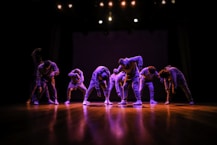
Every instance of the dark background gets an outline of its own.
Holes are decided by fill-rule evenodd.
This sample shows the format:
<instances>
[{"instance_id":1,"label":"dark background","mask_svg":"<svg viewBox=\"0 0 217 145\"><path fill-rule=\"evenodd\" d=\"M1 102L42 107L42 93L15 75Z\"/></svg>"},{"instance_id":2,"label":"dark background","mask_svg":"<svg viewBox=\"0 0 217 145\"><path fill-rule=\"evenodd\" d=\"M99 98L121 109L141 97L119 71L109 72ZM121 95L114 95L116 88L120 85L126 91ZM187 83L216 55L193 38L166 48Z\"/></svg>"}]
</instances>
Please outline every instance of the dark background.
<instances>
[{"instance_id":1,"label":"dark background","mask_svg":"<svg viewBox=\"0 0 217 145\"><path fill-rule=\"evenodd\" d=\"M66 98L66 90L69 80L67 74L72 68L79 67L84 71L85 77L85 83L87 87L93 70L99 65L106 65L111 71L117 66L117 62L120 57L129 57L137 55L142 55L144 60L144 66L151 65L155 65L159 70L168 64L178 67L185 75L194 98L196 102L216 102L217 98L215 94L215 82L216 78L215 69L215 52L216 44L214 10L206 4L184 0L177 0L175 5L169 4L163 7L157 3L156 5L150 0L137 0L140 5L135 9L127 9L123 12L116 6L113 11L119 20L115 21L112 25L106 24L99 26L95 21L100 17L106 14L107 10L101 12L94 4L98 1L90 0L73 0L76 6L73 10L57 11L55 5L58 1L46 0L30 0L23 2L11 1L5 5L5 10L2 19L2 62L2 82L3 90L1 103L25 103L30 93L33 71L33 66L30 54L36 47L42 47L44 59L50 59L56 62L60 69L61 73L56 79L59 99L62 103ZM161 83L156 85L156 99L164 102L165 98ZM137 26L128 21L135 13L141 20ZM72 98L75 102L83 99L79 92L74 92ZM94 93L90 98L92 100L100 100ZM175 99L186 101L184 97L180 95ZM112 100L119 100L114 94ZM148 100L148 97L143 97L144 100ZM64 0L63 3L69 2Z\"/></svg>"}]
</instances>

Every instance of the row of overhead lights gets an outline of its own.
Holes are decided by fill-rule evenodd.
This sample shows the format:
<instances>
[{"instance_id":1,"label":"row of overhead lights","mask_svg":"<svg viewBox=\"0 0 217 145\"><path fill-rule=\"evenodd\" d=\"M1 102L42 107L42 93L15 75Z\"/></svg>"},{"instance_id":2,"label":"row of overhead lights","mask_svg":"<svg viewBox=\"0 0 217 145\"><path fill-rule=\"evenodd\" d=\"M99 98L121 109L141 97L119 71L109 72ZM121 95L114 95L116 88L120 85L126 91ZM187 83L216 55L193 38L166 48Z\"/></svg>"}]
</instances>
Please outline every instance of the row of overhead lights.
<instances>
[{"instance_id":1,"label":"row of overhead lights","mask_svg":"<svg viewBox=\"0 0 217 145\"><path fill-rule=\"evenodd\" d=\"M95 5L96 7L101 8L110 8L114 7L117 3L115 3L111 0L105 2L105 1L102 0L98 2ZM122 8L127 8L125 7L130 6L132 8L136 7L137 3L138 4L136 0L120 0L119 3L119 4L121 7ZM101 25L106 22L111 23L114 19L112 11L112 9L109 9L109 11L107 15L107 17L103 18L99 18L97 23ZM175 0L154 0L154 4L160 4L164 5L168 3L166 2L170 2L170 4L175 4ZM139 23L140 20L136 16L130 20L129 21L133 23ZM60 4L57 4L57 9L64 11L63 7L64 5L65 7L66 3L62 4L58 3ZM72 8L74 7L76 3L74 5L71 3L69 3L67 4L68 8Z\"/></svg>"},{"instance_id":2,"label":"row of overhead lights","mask_svg":"<svg viewBox=\"0 0 217 145\"><path fill-rule=\"evenodd\" d=\"M112 1L108 1L107 4L105 2L101 1L98 3L97 2L97 6L102 7L102 8L106 6L109 6L107 7L112 8L114 6L114 2L111 0ZM125 7L129 4L128 3L126 0L121 0L120 2L120 6L124 8ZM134 7L136 4L136 0L131 0L130 2L130 6ZM59 3L57 5L57 9L61 10L63 7L63 5ZM68 3L68 8L73 8L73 3Z\"/></svg>"},{"instance_id":3,"label":"row of overhead lights","mask_svg":"<svg viewBox=\"0 0 217 145\"><path fill-rule=\"evenodd\" d=\"M124 8L128 6L128 5L132 7L135 7L137 3L136 0L128 0L130 1L124 0L120 0L120 3L119 3L122 8ZM114 6L114 2L111 0L107 2L101 1L99 1L96 5L96 6L101 7L102 7L102 8L106 6L110 8L112 8ZM163 5L167 4L167 2L171 2L169 3L174 4L176 3L176 0L154 0L154 4L159 4L159 3ZM59 3L57 5L57 9L62 10L63 8L63 4ZM73 3L68 3L67 6L69 8L73 8Z\"/></svg>"}]
</instances>

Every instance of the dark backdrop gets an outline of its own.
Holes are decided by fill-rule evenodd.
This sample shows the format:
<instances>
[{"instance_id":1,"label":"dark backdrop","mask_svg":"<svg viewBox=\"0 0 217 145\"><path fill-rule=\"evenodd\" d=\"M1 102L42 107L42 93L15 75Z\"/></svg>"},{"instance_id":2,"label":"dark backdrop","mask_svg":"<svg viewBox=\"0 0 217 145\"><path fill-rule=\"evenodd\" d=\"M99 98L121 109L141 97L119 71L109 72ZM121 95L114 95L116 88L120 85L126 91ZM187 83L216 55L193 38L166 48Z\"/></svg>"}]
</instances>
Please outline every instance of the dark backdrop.
<instances>
[{"instance_id":1,"label":"dark backdrop","mask_svg":"<svg viewBox=\"0 0 217 145\"><path fill-rule=\"evenodd\" d=\"M10 12L2 20L2 62L2 99L1 103L21 102L25 103L30 93L30 85L32 81L33 69L32 59L30 55L33 49L40 46L43 50L43 55L45 59L50 59L58 63L61 73L57 78L57 84L58 94L60 101L65 101L66 93L66 88L69 81L67 73L75 67L79 67L83 69L86 77L85 83L88 87L90 77L95 67L99 65L104 65L108 66L110 70L117 66L117 62L120 57L130 57L136 55L142 55L144 59L144 66L149 65L155 65L158 70L168 64L174 65L183 71L187 79L188 83L196 102L213 102L217 101L215 95L215 54L216 42L215 38L216 26L211 14L211 9L203 13L201 10L202 4L194 7L194 11L191 11L191 4L184 8L184 13L165 27L146 27L138 29L110 30L89 30L84 27L84 31L75 31L73 22L69 22L64 19L55 19L50 13L49 8L45 9L43 4L43 9L36 9L29 4L31 7L16 5L8 5ZM161 93L157 93L157 99L164 100ZM81 100L81 94L78 93L76 100ZM161 92L161 84L155 89ZM99 99L93 94L92 100Z\"/></svg>"}]
</instances>

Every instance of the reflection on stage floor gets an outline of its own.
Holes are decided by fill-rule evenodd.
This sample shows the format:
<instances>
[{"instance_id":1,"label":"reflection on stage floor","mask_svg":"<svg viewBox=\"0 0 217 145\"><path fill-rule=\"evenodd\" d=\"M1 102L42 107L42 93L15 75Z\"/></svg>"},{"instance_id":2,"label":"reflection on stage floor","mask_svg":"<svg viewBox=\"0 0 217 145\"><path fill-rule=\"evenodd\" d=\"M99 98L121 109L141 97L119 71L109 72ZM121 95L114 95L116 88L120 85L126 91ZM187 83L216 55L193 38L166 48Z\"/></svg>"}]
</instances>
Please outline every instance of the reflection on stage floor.
<instances>
[{"instance_id":1,"label":"reflection on stage floor","mask_svg":"<svg viewBox=\"0 0 217 145\"><path fill-rule=\"evenodd\" d=\"M164 103L159 103L155 105L151 105L147 102L140 106L132 106L133 102L128 102L128 105L120 106L115 101L113 105L104 105L103 102L91 102L91 104L87 106L82 104L82 102L73 102L67 105L63 104L57 105L47 104L33 105L27 104L5 105L1 106L1 117L0 122L2 130L1 141L1 145L14 145L18 144L23 145L66 145L70 144L81 145L141 145L160 145L164 144L169 145L196 145L217 144L216 134L217 132L217 105L213 104L200 104L190 105L186 103L175 103L168 105L164 105Z\"/></svg>"}]
</instances>

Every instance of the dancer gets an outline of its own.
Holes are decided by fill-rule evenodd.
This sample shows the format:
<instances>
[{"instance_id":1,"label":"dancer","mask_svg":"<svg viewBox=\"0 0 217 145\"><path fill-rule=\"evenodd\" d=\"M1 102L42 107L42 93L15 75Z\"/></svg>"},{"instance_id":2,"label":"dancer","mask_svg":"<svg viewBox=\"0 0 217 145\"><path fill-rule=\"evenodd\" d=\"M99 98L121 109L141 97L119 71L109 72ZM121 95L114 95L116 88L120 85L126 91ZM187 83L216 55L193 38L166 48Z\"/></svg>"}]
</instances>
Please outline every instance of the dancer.
<instances>
[{"instance_id":1,"label":"dancer","mask_svg":"<svg viewBox=\"0 0 217 145\"><path fill-rule=\"evenodd\" d=\"M32 86L31 90L32 88L30 96L26 103L31 103L35 104L33 103L37 104L38 102L36 101L35 103L33 99L35 95L36 96L39 95L37 90L36 77L37 68L42 62L43 64L42 53L42 48L36 48L32 51L31 56L33 61L34 69L33 75L34 79L31 88Z\"/></svg>"},{"instance_id":2,"label":"dancer","mask_svg":"<svg viewBox=\"0 0 217 145\"><path fill-rule=\"evenodd\" d=\"M139 90L141 95L144 88L145 87L147 86L149 90L150 102L150 104L157 104L157 101L154 100L154 91L155 91L153 82L154 80L154 78L160 78L159 75L158 71L156 70L155 66L146 66L148 67L144 67L140 72L140 85Z\"/></svg>"},{"instance_id":3,"label":"dancer","mask_svg":"<svg viewBox=\"0 0 217 145\"><path fill-rule=\"evenodd\" d=\"M123 86L123 91L122 98L121 102L117 103L120 105L125 105L127 104L128 88L129 90L128 86L129 88L130 84L134 92L135 96L137 100L135 103L132 104L137 105L142 105L141 96L139 90L139 72L141 69L143 64L143 60L142 56L133 56L135 57L125 58L120 58L118 62L119 66L118 68L114 70L116 74L122 71L123 71L127 74L126 75Z\"/></svg>"},{"instance_id":4,"label":"dancer","mask_svg":"<svg viewBox=\"0 0 217 145\"><path fill-rule=\"evenodd\" d=\"M59 75L59 69L56 63L50 60L46 60L38 66L37 73L37 78L36 82L40 93L43 93L45 91L47 99L48 99L48 103L53 104L59 105L57 104L59 104L57 96L57 91L56 86L55 77ZM50 96L50 92L51 92L54 98L54 101L51 100ZM39 104L37 103L36 102L41 98L35 98L35 104Z\"/></svg>"},{"instance_id":5,"label":"dancer","mask_svg":"<svg viewBox=\"0 0 217 145\"><path fill-rule=\"evenodd\" d=\"M70 81L68 85L67 92L67 101L65 101L65 104L70 104L71 94L72 91L76 91L78 89L82 92L83 96L86 94L87 89L85 85L84 84L84 78L83 71L78 68L74 68L76 69L70 70L72 71L68 73L69 78L70 76Z\"/></svg>"},{"instance_id":6,"label":"dancer","mask_svg":"<svg viewBox=\"0 0 217 145\"><path fill-rule=\"evenodd\" d=\"M171 103L170 102L171 96L175 94L175 90L179 87L182 89L185 94L185 95L188 100L190 105L193 105L194 103L191 92L188 86L187 82L183 73L176 67L174 67L170 65L168 65L163 69L159 71L159 74L160 76L163 80L165 90L167 95L166 96L166 100L165 104L167 105Z\"/></svg>"},{"instance_id":7,"label":"dancer","mask_svg":"<svg viewBox=\"0 0 217 145\"><path fill-rule=\"evenodd\" d=\"M97 92L97 96L100 97L101 97L101 90L102 88L105 98L105 99L104 103L108 105L112 105L112 102L110 102L109 97L109 90L108 90L110 85L110 81L109 80L110 76L110 72L108 68L104 66L99 66L93 71L89 86L87 90L83 101L83 105L88 105L91 103L88 100L89 95L90 95L94 88L95 88Z\"/></svg>"},{"instance_id":8,"label":"dancer","mask_svg":"<svg viewBox=\"0 0 217 145\"><path fill-rule=\"evenodd\" d=\"M116 92L119 97L122 98L123 89L122 85L123 87L123 83L126 75L125 76L125 72L122 71L118 73L115 73L113 69L113 72L110 77L110 81L109 94L110 97L111 93L112 90L114 86L116 91Z\"/></svg>"}]
</instances>

